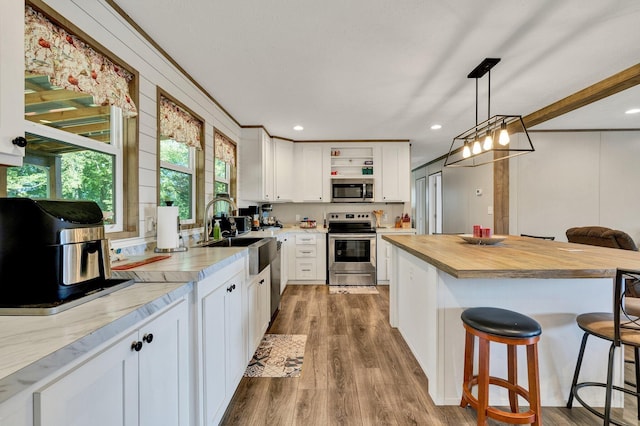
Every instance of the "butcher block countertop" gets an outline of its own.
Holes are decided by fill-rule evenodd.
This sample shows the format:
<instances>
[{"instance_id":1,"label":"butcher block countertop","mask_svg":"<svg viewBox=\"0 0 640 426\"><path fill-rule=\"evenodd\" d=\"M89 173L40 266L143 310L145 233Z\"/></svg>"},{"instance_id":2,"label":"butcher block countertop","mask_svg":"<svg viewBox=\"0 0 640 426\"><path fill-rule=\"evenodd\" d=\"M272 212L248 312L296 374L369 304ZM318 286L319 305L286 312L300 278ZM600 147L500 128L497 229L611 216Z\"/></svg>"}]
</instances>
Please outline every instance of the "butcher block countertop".
<instances>
[{"instance_id":1,"label":"butcher block countertop","mask_svg":"<svg viewBox=\"0 0 640 426\"><path fill-rule=\"evenodd\" d=\"M599 278L614 277L617 268L640 270L640 252L578 244L544 240L533 238L508 235L503 242L493 245L480 245L467 243L458 235L383 235L383 239L456 278Z\"/></svg>"}]
</instances>

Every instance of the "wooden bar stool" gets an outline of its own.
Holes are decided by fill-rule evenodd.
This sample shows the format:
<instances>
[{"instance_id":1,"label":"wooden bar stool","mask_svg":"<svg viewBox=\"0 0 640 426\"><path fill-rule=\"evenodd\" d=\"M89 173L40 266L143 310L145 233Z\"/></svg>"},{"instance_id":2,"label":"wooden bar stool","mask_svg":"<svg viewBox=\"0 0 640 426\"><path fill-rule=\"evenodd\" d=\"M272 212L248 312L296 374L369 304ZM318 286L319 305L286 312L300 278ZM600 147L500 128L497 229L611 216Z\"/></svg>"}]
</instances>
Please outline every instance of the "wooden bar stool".
<instances>
[{"instance_id":1,"label":"wooden bar stool","mask_svg":"<svg viewBox=\"0 0 640 426\"><path fill-rule=\"evenodd\" d=\"M469 405L477 411L477 425L485 425L488 418L511 424L527 424L542 425L540 398L537 346L541 333L541 327L538 322L527 316L509 310L487 307L467 308L460 317L466 330L464 372L461 405L464 409ZM489 375L490 355L490 342L507 344L508 380ZM508 392L511 412L498 409L489 405L489 384L506 388ZM517 384L517 346L526 345L528 374L528 390ZM473 375L474 359L474 346L476 336L479 340L479 358L478 375ZM529 411L519 412L518 395L529 401ZM478 398L472 395L473 386L478 386Z\"/></svg>"}]
</instances>

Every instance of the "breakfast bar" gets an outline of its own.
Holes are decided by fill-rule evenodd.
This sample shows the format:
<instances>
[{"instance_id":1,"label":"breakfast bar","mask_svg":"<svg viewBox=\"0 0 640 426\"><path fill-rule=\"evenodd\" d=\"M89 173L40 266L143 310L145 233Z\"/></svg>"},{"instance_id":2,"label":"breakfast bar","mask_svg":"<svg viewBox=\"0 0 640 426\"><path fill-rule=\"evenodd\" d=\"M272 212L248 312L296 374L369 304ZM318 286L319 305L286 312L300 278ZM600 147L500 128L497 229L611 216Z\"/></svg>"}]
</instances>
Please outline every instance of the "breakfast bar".
<instances>
[{"instance_id":1,"label":"breakfast bar","mask_svg":"<svg viewBox=\"0 0 640 426\"><path fill-rule=\"evenodd\" d=\"M470 244L457 235L386 235L382 238L392 244L392 271L390 283L390 323L400 331L429 380L429 393L437 405L459 405L463 378L464 332L459 315L468 307L489 306L513 310L534 318L542 325L542 337L539 344L541 400L544 406L565 406L568 395L582 335L575 321L577 315L587 312L611 312L614 276L617 268L640 269L640 253L636 252L508 235L501 243L489 245ZM609 344L592 338L585 356L581 379L601 382L605 380ZM491 373L506 378L506 351L498 347L491 354ZM586 402L596 406L603 404L602 393L585 389L582 394ZM493 405L508 405L507 393L491 388ZM619 384L623 382L623 369L618 367L613 380ZM526 368L519 371L519 382L526 384ZM614 394L613 406L622 406L622 397ZM622 351L617 351L617 366L623 366Z\"/></svg>"}]
</instances>

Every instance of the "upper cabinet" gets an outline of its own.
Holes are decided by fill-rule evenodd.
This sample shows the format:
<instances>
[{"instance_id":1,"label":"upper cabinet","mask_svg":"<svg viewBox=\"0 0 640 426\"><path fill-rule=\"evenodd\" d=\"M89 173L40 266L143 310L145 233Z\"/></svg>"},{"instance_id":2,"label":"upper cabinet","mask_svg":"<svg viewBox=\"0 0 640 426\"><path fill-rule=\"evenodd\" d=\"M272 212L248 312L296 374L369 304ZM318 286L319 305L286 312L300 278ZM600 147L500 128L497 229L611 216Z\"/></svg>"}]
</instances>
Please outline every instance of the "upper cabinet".
<instances>
[{"instance_id":1,"label":"upper cabinet","mask_svg":"<svg viewBox=\"0 0 640 426\"><path fill-rule=\"evenodd\" d=\"M273 169L274 189L275 197L274 202L278 202L293 201L294 195L294 142L277 138L273 138L273 153L274 157L273 164Z\"/></svg>"},{"instance_id":2,"label":"upper cabinet","mask_svg":"<svg viewBox=\"0 0 640 426\"><path fill-rule=\"evenodd\" d=\"M242 165L239 168L239 177L240 195L242 199L253 201L258 201L271 202L275 201L274 190L274 166L273 143L270 137L263 128L243 128L241 137L239 161Z\"/></svg>"},{"instance_id":3,"label":"upper cabinet","mask_svg":"<svg viewBox=\"0 0 640 426\"><path fill-rule=\"evenodd\" d=\"M263 128L245 128L242 132L240 151L240 177L241 199L252 202L331 202L331 182L343 179L372 179L375 184L375 202L410 202L410 142L346 142L340 145L329 142L293 142L278 138L270 138Z\"/></svg>"},{"instance_id":4,"label":"upper cabinet","mask_svg":"<svg viewBox=\"0 0 640 426\"><path fill-rule=\"evenodd\" d=\"M381 147L380 164L381 174L376 175L376 201L385 202L406 202L410 201L410 181L411 177L410 156L410 146L408 142L394 142L392 143L383 143Z\"/></svg>"},{"instance_id":5,"label":"upper cabinet","mask_svg":"<svg viewBox=\"0 0 640 426\"><path fill-rule=\"evenodd\" d=\"M24 43L24 2L16 1L3 3L3 9L0 15L0 28L2 28L2 35L0 41L0 165L21 166L24 155L24 147L19 146L24 139L16 141L16 138L24 138L24 53L23 49Z\"/></svg>"},{"instance_id":6,"label":"upper cabinet","mask_svg":"<svg viewBox=\"0 0 640 426\"><path fill-rule=\"evenodd\" d=\"M328 144L320 143L296 143L294 146L294 156L296 184L296 201L307 202L331 202L330 180L328 176L329 172L329 148Z\"/></svg>"},{"instance_id":7,"label":"upper cabinet","mask_svg":"<svg viewBox=\"0 0 640 426\"><path fill-rule=\"evenodd\" d=\"M289 202L294 200L294 142L276 138L271 138L263 128L242 128L239 161L241 165L239 172L240 198L247 201L271 203L276 202Z\"/></svg>"}]
</instances>

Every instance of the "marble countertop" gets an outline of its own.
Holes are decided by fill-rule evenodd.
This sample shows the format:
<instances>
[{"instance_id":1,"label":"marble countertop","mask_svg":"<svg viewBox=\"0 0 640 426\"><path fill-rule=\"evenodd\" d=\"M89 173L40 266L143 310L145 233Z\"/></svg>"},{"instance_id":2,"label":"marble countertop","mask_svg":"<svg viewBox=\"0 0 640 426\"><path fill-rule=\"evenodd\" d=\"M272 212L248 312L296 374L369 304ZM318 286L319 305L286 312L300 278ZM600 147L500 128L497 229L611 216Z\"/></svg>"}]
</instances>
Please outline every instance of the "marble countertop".
<instances>
[{"instance_id":1,"label":"marble countertop","mask_svg":"<svg viewBox=\"0 0 640 426\"><path fill-rule=\"evenodd\" d=\"M225 248L215 247L193 247L185 252L169 253L170 258L143 265L127 270L112 271L113 277L120 278L133 279L137 282L180 282L199 281L241 258L247 256L249 249L242 247L229 247ZM159 255L155 253L142 256L132 256L122 261L112 263L112 266L123 265Z\"/></svg>"},{"instance_id":2,"label":"marble countertop","mask_svg":"<svg viewBox=\"0 0 640 426\"><path fill-rule=\"evenodd\" d=\"M192 291L193 283L138 283L57 314L49 316L0 316L0 388L0 403L7 400L33 384L49 376L74 360L128 329Z\"/></svg>"}]
</instances>

